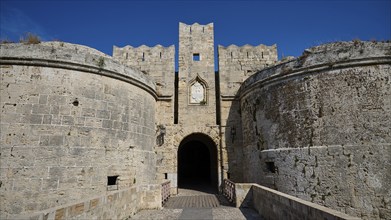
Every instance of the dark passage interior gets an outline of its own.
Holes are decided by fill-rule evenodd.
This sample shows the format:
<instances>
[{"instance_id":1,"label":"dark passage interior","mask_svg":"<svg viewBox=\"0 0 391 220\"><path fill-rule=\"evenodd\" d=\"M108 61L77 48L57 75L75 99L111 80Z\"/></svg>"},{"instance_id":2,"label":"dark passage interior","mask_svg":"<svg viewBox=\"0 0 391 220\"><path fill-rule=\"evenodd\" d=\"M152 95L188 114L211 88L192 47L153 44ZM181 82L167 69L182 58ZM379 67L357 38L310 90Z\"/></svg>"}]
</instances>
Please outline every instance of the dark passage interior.
<instances>
[{"instance_id":1,"label":"dark passage interior","mask_svg":"<svg viewBox=\"0 0 391 220\"><path fill-rule=\"evenodd\" d=\"M179 152L179 177L180 175L179 183L180 185L191 182L202 182L210 184L211 181L210 176L210 154L208 148L202 143L198 141L191 141L182 147Z\"/></svg>"},{"instance_id":2,"label":"dark passage interior","mask_svg":"<svg viewBox=\"0 0 391 220\"><path fill-rule=\"evenodd\" d=\"M179 148L178 153L178 188L192 189L200 191L209 192L214 192L217 188L217 164L216 151L214 146L210 146L212 143L205 143L205 141L195 140L192 138L189 140L183 141Z\"/></svg>"}]
</instances>

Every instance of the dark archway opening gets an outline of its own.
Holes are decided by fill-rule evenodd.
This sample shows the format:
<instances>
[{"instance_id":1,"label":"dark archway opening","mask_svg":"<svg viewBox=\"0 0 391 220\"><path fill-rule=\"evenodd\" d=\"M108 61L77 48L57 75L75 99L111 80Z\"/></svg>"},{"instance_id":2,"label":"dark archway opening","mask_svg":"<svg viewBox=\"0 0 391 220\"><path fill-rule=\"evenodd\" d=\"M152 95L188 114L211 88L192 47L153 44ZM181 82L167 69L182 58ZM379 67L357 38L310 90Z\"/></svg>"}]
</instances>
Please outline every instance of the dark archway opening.
<instances>
[{"instance_id":1,"label":"dark archway opening","mask_svg":"<svg viewBox=\"0 0 391 220\"><path fill-rule=\"evenodd\" d=\"M187 183L187 184L197 182L211 184L210 171L210 154L208 149L202 142L196 141L191 141L186 144L180 149L179 154L179 175L180 177L179 182L180 186Z\"/></svg>"},{"instance_id":2,"label":"dark archway opening","mask_svg":"<svg viewBox=\"0 0 391 220\"><path fill-rule=\"evenodd\" d=\"M208 136L200 134L194 134L187 137L182 141L178 151L178 188L190 189L204 192L213 193L217 193L217 151L216 146L212 140Z\"/></svg>"}]
</instances>

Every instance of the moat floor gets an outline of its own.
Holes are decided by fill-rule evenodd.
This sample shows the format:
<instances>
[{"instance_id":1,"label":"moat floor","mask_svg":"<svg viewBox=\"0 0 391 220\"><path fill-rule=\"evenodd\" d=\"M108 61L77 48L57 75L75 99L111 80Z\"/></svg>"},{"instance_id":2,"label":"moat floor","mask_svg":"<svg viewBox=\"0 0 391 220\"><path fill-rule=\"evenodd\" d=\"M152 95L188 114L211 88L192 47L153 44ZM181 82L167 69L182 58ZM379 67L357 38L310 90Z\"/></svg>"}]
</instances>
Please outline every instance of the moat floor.
<instances>
[{"instance_id":1,"label":"moat floor","mask_svg":"<svg viewBox=\"0 0 391 220\"><path fill-rule=\"evenodd\" d=\"M191 219L195 220L212 219L221 219L244 220L246 219L251 220L256 220L261 219L257 212L252 209L235 208L231 206L223 196L203 191L199 191L191 189L179 189L178 195L172 197L167 201L162 210L143 210L134 215L130 219L148 220L153 219L171 219L181 219L186 220Z\"/></svg>"}]
</instances>

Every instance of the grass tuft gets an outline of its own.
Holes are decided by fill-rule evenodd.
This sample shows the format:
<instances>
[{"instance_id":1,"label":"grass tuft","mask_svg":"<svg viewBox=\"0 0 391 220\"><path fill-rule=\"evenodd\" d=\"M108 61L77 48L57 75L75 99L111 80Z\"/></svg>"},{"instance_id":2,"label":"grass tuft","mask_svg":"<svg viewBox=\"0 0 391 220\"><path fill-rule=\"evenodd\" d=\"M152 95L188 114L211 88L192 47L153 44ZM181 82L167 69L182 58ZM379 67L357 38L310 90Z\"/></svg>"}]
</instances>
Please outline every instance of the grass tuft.
<instances>
[{"instance_id":1,"label":"grass tuft","mask_svg":"<svg viewBox=\"0 0 391 220\"><path fill-rule=\"evenodd\" d=\"M31 33L27 33L26 35L21 37L20 39L20 43L31 44L37 44L41 43L40 37L35 34Z\"/></svg>"}]
</instances>

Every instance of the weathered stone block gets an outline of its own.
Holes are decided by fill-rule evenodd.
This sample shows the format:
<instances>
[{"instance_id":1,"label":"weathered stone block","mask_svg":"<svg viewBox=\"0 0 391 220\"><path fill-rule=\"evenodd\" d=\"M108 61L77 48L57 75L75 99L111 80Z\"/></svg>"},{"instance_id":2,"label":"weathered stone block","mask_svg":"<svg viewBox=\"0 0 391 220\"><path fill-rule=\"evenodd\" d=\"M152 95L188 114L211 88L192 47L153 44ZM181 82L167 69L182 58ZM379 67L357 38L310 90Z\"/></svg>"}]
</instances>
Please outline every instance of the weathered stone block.
<instances>
[{"instance_id":1,"label":"weathered stone block","mask_svg":"<svg viewBox=\"0 0 391 220\"><path fill-rule=\"evenodd\" d=\"M49 114L50 112L50 106L46 105L36 104L34 104L32 109L32 113L35 114Z\"/></svg>"},{"instance_id":2,"label":"weathered stone block","mask_svg":"<svg viewBox=\"0 0 391 220\"><path fill-rule=\"evenodd\" d=\"M50 136L49 139L49 145L54 146L62 146L64 143L64 136L54 135L52 136Z\"/></svg>"},{"instance_id":3,"label":"weathered stone block","mask_svg":"<svg viewBox=\"0 0 391 220\"><path fill-rule=\"evenodd\" d=\"M110 117L110 111L102 110L97 110L96 117L98 118L109 119Z\"/></svg>"},{"instance_id":4,"label":"weathered stone block","mask_svg":"<svg viewBox=\"0 0 391 220\"><path fill-rule=\"evenodd\" d=\"M66 212L65 208L62 208L57 210L56 209L54 219L57 220L61 220L66 219Z\"/></svg>"},{"instance_id":5,"label":"weathered stone block","mask_svg":"<svg viewBox=\"0 0 391 220\"><path fill-rule=\"evenodd\" d=\"M80 203L75 205L74 205L68 208L68 213L69 217L76 216L82 214L85 210L84 203Z\"/></svg>"},{"instance_id":6,"label":"weathered stone block","mask_svg":"<svg viewBox=\"0 0 391 220\"><path fill-rule=\"evenodd\" d=\"M59 114L62 115L70 115L71 111L71 106L67 105L63 105L59 107Z\"/></svg>"},{"instance_id":7,"label":"weathered stone block","mask_svg":"<svg viewBox=\"0 0 391 220\"><path fill-rule=\"evenodd\" d=\"M20 122L21 119L25 120L23 116L24 115L19 114L9 113L8 112L6 116L2 114L1 118L0 118L2 123L13 123Z\"/></svg>"},{"instance_id":8,"label":"weathered stone block","mask_svg":"<svg viewBox=\"0 0 391 220\"><path fill-rule=\"evenodd\" d=\"M104 120L97 118L93 118L87 117L85 120L85 126L89 127L98 128L102 127L102 121Z\"/></svg>"},{"instance_id":9,"label":"weathered stone block","mask_svg":"<svg viewBox=\"0 0 391 220\"><path fill-rule=\"evenodd\" d=\"M55 178L46 178L48 179L43 179L42 184L42 190L46 191L49 190L54 190L58 189L59 183L59 179Z\"/></svg>"},{"instance_id":10,"label":"weathered stone block","mask_svg":"<svg viewBox=\"0 0 391 220\"><path fill-rule=\"evenodd\" d=\"M40 94L39 97L39 104L42 105L46 105L48 101L48 95Z\"/></svg>"},{"instance_id":11,"label":"weathered stone block","mask_svg":"<svg viewBox=\"0 0 391 220\"><path fill-rule=\"evenodd\" d=\"M95 111L96 113L95 109L87 108L82 108L82 115L80 116L89 117L95 117Z\"/></svg>"},{"instance_id":12,"label":"weathered stone block","mask_svg":"<svg viewBox=\"0 0 391 220\"><path fill-rule=\"evenodd\" d=\"M74 125L74 117L72 116L62 116L62 125Z\"/></svg>"},{"instance_id":13,"label":"weathered stone block","mask_svg":"<svg viewBox=\"0 0 391 220\"><path fill-rule=\"evenodd\" d=\"M52 119L52 115L44 115L43 118L42 124L51 124Z\"/></svg>"},{"instance_id":14,"label":"weathered stone block","mask_svg":"<svg viewBox=\"0 0 391 220\"><path fill-rule=\"evenodd\" d=\"M51 109L50 113L55 115L59 114L59 106L57 105L51 105Z\"/></svg>"},{"instance_id":15,"label":"weathered stone block","mask_svg":"<svg viewBox=\"0 0 391 220\"><path fill-rule=\"evenodd\" d=\"M55 95L49 95L48 99L48 103L51 105L60 106L60 105L64 105L68 104L66 102L66 98L65 96Z\"/></svg>"},{"instance_id":16,"label":"weathered stone block","mask_svg":"<svg viewBox=\"0 0 391 220\"><path fill-rule=\"evenodd\" d=\"M108 128L108 129L112 128L112 121L110 120L103 120L102 123L102 128Z\"/></svg>"},{"instance_id":17,"label":"weathered stone block","mask_svg":"<svg viewBox=\"0 0 391 220\"><path fill-rule=\"evenodd\" d=\"M32 108L32 104L18 104L16 107L16 113L25 114L31 114Z\"/></svg>"}]
</instances>

